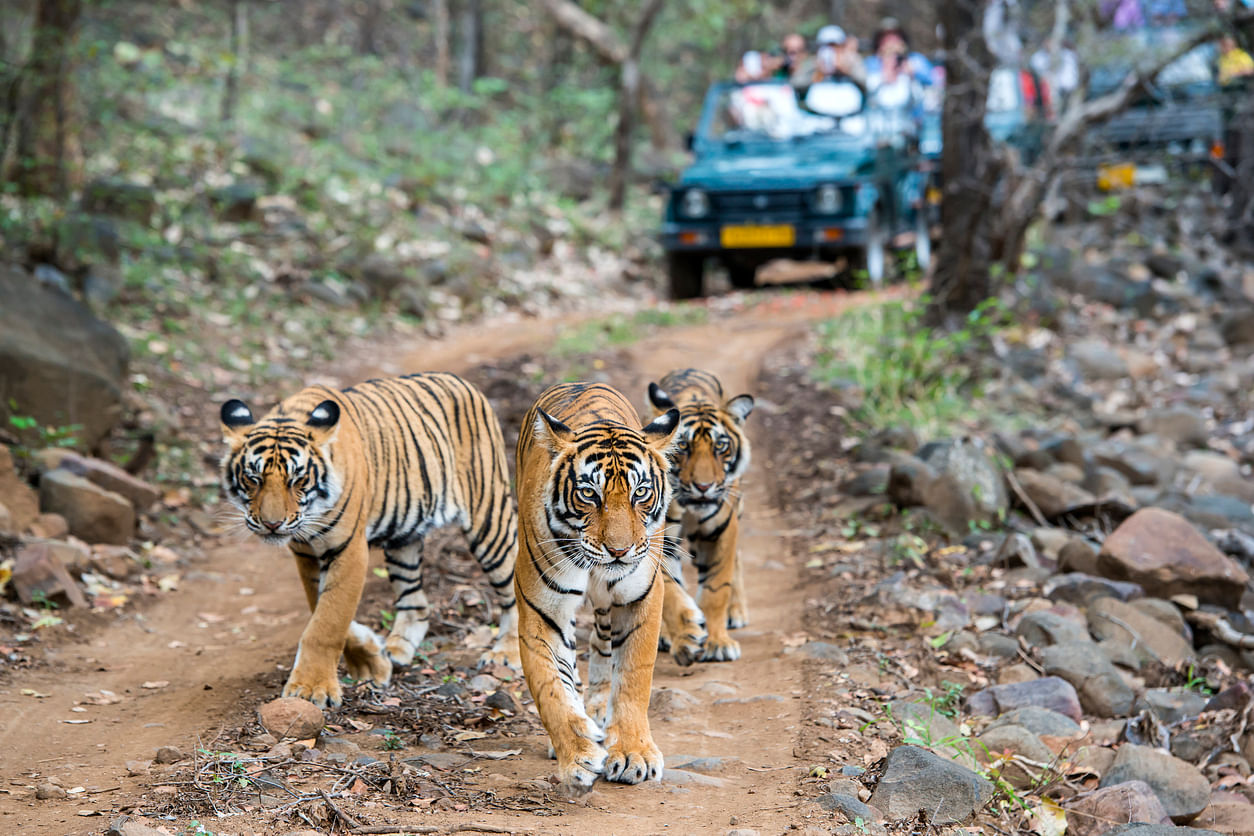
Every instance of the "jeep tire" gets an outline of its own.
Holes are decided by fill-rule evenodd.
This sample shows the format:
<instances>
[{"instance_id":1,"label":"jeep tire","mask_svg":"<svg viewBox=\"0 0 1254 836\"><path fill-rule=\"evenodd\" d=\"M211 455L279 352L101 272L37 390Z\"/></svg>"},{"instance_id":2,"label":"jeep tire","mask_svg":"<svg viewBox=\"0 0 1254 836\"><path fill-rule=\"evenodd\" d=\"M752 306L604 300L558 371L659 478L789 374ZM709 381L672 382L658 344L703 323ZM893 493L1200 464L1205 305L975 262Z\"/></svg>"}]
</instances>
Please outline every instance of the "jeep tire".
<instances>
[{"instance_id":1,"label":"jeep tire","mask_svg":"<svg viewBox=\"0 0 1254 836\"><path fill-rule=\"evenodd\" d=\"M671 252L666 255L666 262L671 298L677 300L698 298L704 295L704 276L705 256L702 254Z\"/></svg>"}]
</instances>

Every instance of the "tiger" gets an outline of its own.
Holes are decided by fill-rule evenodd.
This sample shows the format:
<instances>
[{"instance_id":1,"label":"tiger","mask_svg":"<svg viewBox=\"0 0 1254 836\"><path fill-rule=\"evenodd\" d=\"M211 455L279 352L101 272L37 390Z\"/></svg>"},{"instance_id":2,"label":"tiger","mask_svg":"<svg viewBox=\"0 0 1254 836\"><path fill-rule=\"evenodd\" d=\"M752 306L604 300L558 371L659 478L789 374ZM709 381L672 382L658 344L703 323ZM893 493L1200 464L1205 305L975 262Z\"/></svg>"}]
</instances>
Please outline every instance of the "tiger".
<instances>
[{"instance_id":1,"label":"tiger","mask_svg":"<svg viewBox=\"0 0 1254 836\"><path fill-rule=\"evenodd\" d=\"M741 563L738 556L739 517L743 506L740 482L750 463L750 445L742 426L756 404L752 396L744 393L726 401L721 384L712 373L695 369L674 370L648 387L649 401L658 414L678 408L681 417L669 474L675 494L667 513L667 532L664 545L666 576L665 630L673 657L682 666L697 661L734 661L742 655L739 644L727 631L747 626L749 620ZM699 580L698 599L694 604L684 587L680 562L680 542L687 537Z\"/></svg>"},{"instance_id":2,"label":"tiger","mask_svg":"<svg viewBox=\"0 0 1254 836\"><path fill-rule=\"evenodd\" d=\"M664 591L661 556L666 510L671 501L667 456L680 413L673 409L641 428L638 414L621 392L600 383L565 383L546 389L525 417L518 442L516 465L519 507L519 556L515 585L519 608L520 651L524 675L558 762L559 788L573 796L588 790L599 776L628 785L662 778L663 756L653 740L647 715L657 650ZM595 628L591 634L586 697L582 701L576 661L575 614L586 597L593 609Z\"/></svg>"},{"instance_id":3,"label":"tiger","mask_svg":"<svg viewBox=\"0 0 1254 836\"><path fill-rule=\"evenodd\" d=\"M380 686L388 684L394 665L409 666L427 631L430 607L422 581L423 541L428 530L455 522L466 532L471 550L490 581L500 613L498 637L480 660L520 667L513 577L517 546L517 518L512 502L504 443L496 414L483 394L466 381L450 373L421 373L399 377L374 379L340 390L315 384L286 399L258 421L247 404L235 398L221 405L220 420L228 449L222 461L222 493L238 510L245 527L267 543L286 544L294 557L312 615L299 640L296 658L281 695L306 699L323 708L342 704L342 689L335 670L342 650L350 677ZM369 547L382 548L394 598L394 620L385 641L354 618L366 580Z\"/></svg>"}]
</instances>

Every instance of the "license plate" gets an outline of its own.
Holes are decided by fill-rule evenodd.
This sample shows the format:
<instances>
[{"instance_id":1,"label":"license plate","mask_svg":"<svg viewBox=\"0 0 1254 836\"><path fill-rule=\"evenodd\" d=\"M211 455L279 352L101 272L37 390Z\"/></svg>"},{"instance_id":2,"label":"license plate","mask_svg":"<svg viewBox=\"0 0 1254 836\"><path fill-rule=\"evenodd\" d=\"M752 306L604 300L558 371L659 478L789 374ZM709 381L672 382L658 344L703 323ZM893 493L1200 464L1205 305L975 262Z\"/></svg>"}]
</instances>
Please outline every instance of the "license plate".
<instances>
[{"instance_id":1,"label":"license plate","mask_svg":"<svg viewBox=\"0 0 1254 836\"><path fill-rule=\"evenodd\" d=\"M791 225L738 225L736 226L724 226L721 230L721 243L723 247L732 248L782 247L795 245L795 228Z\"/></svg>"},{"instance_id":2,"label":"license plate","mask_svg":"<svg viewBox=\"0 0 1254 836\"><path fill-rule=\"evenodd\" d=\"M1103 164L1098 166L1097 179L1098 187L1104 191L1109 191L1129 188L1136 183L1136 166L1132 163L1119 163L1117 164Z\"/></svg>"},{"instance_id":3,"label":"license plate","mask_svg":"<svg viewBox=\"0 0 1254 836\"><path fill-rule=\"evenodd\" d=\"M942 194L939 188L933 187L928 187L926 191L926 200L929 205L938 206L942 203Z\"/></svg>"}]
</instances>

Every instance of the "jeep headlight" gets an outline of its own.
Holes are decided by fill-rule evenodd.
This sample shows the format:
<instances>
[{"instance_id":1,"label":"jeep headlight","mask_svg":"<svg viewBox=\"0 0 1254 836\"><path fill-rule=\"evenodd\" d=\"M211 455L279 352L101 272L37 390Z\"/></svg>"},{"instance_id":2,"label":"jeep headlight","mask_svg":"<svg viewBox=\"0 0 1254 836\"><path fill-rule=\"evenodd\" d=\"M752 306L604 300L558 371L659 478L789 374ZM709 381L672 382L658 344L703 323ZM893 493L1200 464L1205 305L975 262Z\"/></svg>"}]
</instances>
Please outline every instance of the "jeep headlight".
<instances>
[{"instance_id":1,"label":"jeep headlight","mask_svg":"<svg viewBox=\"0 0 1254 836\"><path fill-rule=\"evenodd\" d=\"M843 202L840 188L833 184L824 184L817 188L814 195L814 208L816 212L823 214L835 214L841 210Z\"/></svg>"},{"instance_id":2,"label":"jeep headlight","mask_svg":"<svg viewBox=\"0 0 1254 836\"><path fill-rule=\"evenodd\" d=\"M682 196L680 202L680 212L683 216L691 218L700 218L706 216L710 210L710 203L707 193L697 188L687 189Z\"/></svg>"}]
</instances>

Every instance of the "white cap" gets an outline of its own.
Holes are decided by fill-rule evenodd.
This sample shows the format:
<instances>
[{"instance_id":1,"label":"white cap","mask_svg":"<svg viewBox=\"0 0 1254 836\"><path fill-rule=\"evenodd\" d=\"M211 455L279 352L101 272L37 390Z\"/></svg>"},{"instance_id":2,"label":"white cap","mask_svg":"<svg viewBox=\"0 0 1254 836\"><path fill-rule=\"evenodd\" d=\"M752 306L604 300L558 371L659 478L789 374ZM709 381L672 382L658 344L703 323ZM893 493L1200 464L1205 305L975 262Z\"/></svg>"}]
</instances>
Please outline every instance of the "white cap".
<instances>
[{"instance_id":1,"label":"white cap","mask_svg":"<svg viewBox=\"0 0 1254 836\"><path fill-rule=\"evenodd\" d=\"M749 75L754 76L761 75L764 70L762 56L760 51L752 50L745 53L742 57L742 64L745 70Z\"/></svg>"},{"instance_id":2,"label":"white cap","mask_svg":"<svg viewBox=\"0 0 1254 836\"><path fill-rule=\"evenodd\" d=\"M817 34L816 41L818 45L832 44L839 45L844 43L847 37L845 32L840 26L834 25L828 25L821 28Z\"/></svg>"}]
</instances>

